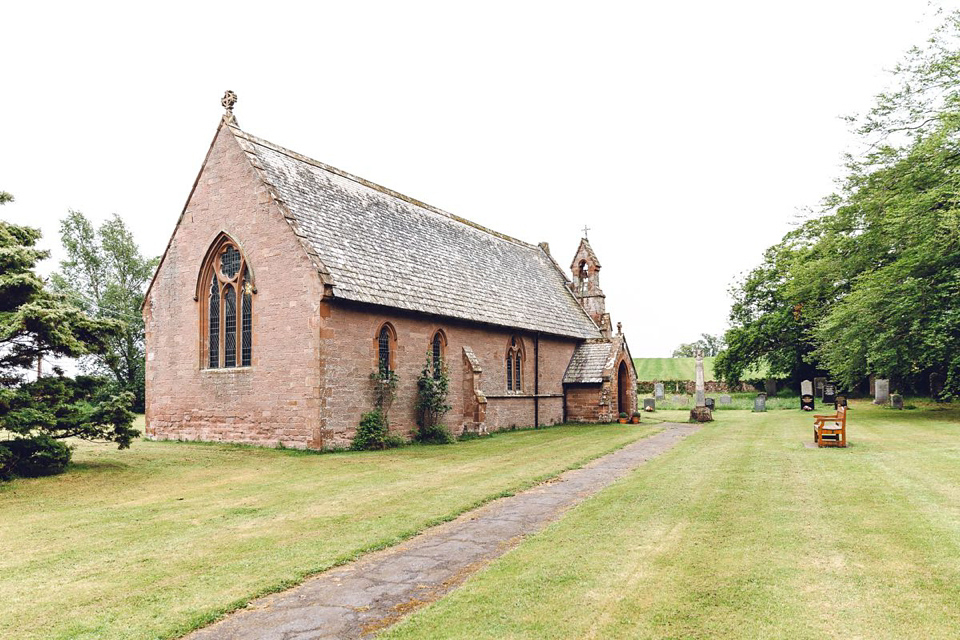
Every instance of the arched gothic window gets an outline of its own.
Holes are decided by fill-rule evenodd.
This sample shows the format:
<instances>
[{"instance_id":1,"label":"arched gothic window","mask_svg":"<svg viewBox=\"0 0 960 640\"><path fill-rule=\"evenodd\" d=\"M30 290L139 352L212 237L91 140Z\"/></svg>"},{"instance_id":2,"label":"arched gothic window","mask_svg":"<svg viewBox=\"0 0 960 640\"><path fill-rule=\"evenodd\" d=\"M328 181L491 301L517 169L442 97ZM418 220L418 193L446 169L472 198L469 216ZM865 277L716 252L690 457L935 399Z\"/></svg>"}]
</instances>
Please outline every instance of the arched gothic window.
<instances>
[{"instance_id":1,"label":"arched gothic window","mask_svg":"<svg viewBox=\"0 0 960 640\"><path fill-rule=\"evenodd\" d=\"M431 347L431 352L433 372L433 378L439 379L443 369L444 356L446 344L445 336L441 330L437 330L433 337Z\"/></svg>"},{"instance_id":2,"label":"arched gothic window","mask_svg":"<svg viewBox=\"0 0 960 640\"><path fill-rule=\"evenodd\" d=\"M521 392L523 389L523 362L524 358L522 341L514 335L511 339L506 355L506 373L507 391Z\"/></svg>"},{"instance_id":3,"label":"arched gothic window","mask_svg":"<svg viewBox=\"0 0 960 640\"><path fill-rule=\"evenodd\" d=\"M375 339L377 358L376 364L378 373L382 376L391 371L395 371L396 335L394 329L389 323L384 323L377 332Z\"/></svg>"},{"instance_id":4,"label":"arched gothic window","mask_svg":"<svg viewBox=\"0 0 960 640\"><path fill-rule=\"evenodd\" d=\"M223 233L210 248L201 273L201 280L205 295L201 298L201 332L203 344L201 366L208 368L230 368L252 366L252 297L255 289L250 268L235 242Z\"/></svg>"}]
</instances>

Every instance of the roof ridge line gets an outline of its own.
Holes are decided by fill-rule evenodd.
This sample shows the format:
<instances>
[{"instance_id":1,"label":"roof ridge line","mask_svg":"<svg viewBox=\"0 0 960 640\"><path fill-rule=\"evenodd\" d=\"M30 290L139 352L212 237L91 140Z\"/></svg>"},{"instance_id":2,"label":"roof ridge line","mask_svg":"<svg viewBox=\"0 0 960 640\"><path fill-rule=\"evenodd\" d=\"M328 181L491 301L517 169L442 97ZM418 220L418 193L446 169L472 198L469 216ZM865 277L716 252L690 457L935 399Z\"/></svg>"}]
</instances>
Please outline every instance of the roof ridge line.
<instances>
[{"instance_id":1,"label":"roof ridge line","mask_svg":"<svg viewBox=\"0 0 960 640\"><path fill-rule=\"evenodd\" d=\"M235 135L255 144L259 144L293 159L302 161L350 180L367 187L400 199L431 212L461 223L504 240L532 249L540 249L537 245L532 244L494 230L411 197L327 164L281 146L249 133L232 124L227 124L229 128Z\"/></svg>"}]
</instances>

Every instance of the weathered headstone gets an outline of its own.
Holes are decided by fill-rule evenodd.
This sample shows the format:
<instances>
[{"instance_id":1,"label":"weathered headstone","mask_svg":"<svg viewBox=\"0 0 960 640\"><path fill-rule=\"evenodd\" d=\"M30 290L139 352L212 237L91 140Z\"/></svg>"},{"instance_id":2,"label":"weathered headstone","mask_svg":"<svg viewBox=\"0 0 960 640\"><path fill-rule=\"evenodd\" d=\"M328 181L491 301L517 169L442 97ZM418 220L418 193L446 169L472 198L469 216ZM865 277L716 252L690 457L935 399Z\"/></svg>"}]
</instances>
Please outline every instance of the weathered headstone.
<instances>
[{"instance_id":1,"label":"weathered headstone","mask_svg":"<svg viewBox=\"0 0 960 640\"><path fill-rule=\"evenodd\" d=\"M904 407L903 396L899 394L893 394L890 396L891 406L892 408L902 410Z\"/></svg>"},{"instance_id":2,"label":"weathered headstone","mask_svg":"<svg viewBox=\"0 0 960 640\"><path fill-rule=\"evenodd\" d=\"M801 395L808 395L813 396L813 384L811 380L803 380L800 385L801 389Z\"/></svg>"},{"instance_id":3,"label":"weathered headstone","mask_svg":"<svg viewBox=\"0 0 960 640\"><path fill-rule=\"evenodd\" d=\"M673 395L671 398L671 403L675 405L679 405L683 401L684 405L685 403L685 398L683 398L679 395Z\"/></svg>"},{"instance_id":4,"label":"weathered headstone","mask_svg":"<svg viewBox=\"0 0 960 640\"><path fill-rule=\"evenodd\" d=\"M875 381L875 395L874 404L882 405L887 404L890 400L889 383L889 379L883 379L877 378Z\"/></svg>"},{"instance_id":5,"label":"weathered headstone","mask_svg":"<svg viewBox=\"0 0 960 640\"><path fill-rule=\"evenodd\" d=\"M663 400L665 396L664 395L664 386L662 382L657 382L654 386L654 395L655 399L659 400Z\"/></svg>"},{"instance_id":6,"label":"weathered headstone","mask_svg":"<svg viewBox=\"0 0 960 640\"><path fill-rule=\"evenodd\" d=\"M712 398L706 398L705 400L705 404L706 408L710 409L711 411L715 409L715 400Z\"/></svg>"},{"instance_id":7,"label":"weathered headstone","mask_svg":"<svg viewBox=\"0 0 960 640\"><path fill-rule=\"evenodd\" d=\"M815 409L815 405L814 396L811 394L803 394L801 396L800 409L806 411L812 411Z\"/></svg>"},{"instance_id":8,"label":"weathered headstone","mask_svg":"<svg viewBox=\"0 0 960 640\"><path fill-rule=\"evenodd\" d=\"M823 390L825 384L827 380L826 377L814 377L814 395L822 398Z\"/></svg>"},{"instance_id":9,"label":"weathered headstone","mask_svg":"<svg viewBox=\"0 0 960 640\"><path fill-rule=\"evenodd\" d=\"M777 391L777 383L775 379L771 378L767 378L764 383L765 391L767 395L775 395Z\"/></svg>"},{"instance_id":10,"label":"weathered headstone","mask_svg":"<svg viewBox=\"0 0 960 640\"><path fill-rule=\"evenodd\" d=\"M848 407L847 400L847 393L838 393L835 398L835 408L838 409L841 407Z\"/></svg>"},{"instance_id":11,"label":"weathered headstone","mask_svg":"<svg viewBox=\"0 0 960 640\"><path fill-rule=\"evenodd\" d=\"M823 389L823 394L821 398L824 404L834 404L836 400L837 391L835 383L829 382L825 382Z\"/></svg>"},{"instance_id":12,"label":"weathered headstone","mask_svg":"<svg viewBox=\"0 0 960 640\"><path fill-rule=\"evenodd\" d=\"M728 405L732 404L732 397L729 395L721 395L718 399L718 403L721 405Z\"/></svg>"},{"instance_id":13,"label":"weathered headstone","mask_svg":"<svg viewBox=\"0 0 960 640\"><path fill-rule=\"evenodd\" d=\"M942 394L944 385L944 377L938 372L932 372L929 377L929 384L931 397L937 398Z\"/></svg>"},{"instance_id":14,"label":"weathered headstone","mask_svg":"<svg viewBox=\"0 0 960 640\"><path fill-rule=\"evenodd\" d=\"M766 412L766 403L767 395L764 393L759 393L755 399L753 412Z\"/></svg>"},{"instance_id":15,"label":"weathered headstone","mask_svg":"<svg viewBox=\"0 0 960 640\"><path fill-rule=\"evenodd\" d=\"M656 411L656 402L654 398L645 398L643 401L643 407L644 411Z\"/></svg>"}]
</instances>

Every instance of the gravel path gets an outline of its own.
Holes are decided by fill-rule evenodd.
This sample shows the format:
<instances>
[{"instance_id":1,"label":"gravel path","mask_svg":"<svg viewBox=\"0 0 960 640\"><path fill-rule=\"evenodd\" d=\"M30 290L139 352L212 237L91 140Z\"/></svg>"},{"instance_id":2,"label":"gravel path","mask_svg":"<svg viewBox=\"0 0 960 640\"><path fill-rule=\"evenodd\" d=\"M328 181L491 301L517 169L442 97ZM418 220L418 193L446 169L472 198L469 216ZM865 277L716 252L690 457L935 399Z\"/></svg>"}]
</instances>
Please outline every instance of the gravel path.
<instances>
[{"instance_id":1,"label":"gravel path","mask_svg":"<svg viewBox=\"0 0 960 640\"><path fill-rule=\"evenodd\" d=\"M190 640L295 640L362 637L373 635L412 611L443 596L475 572L519 543L523 536L536 533L560 517L565 510L591 496L699 429L696 425L666 423L662 431L595 460L580 469L569 471L553 480L513 496L500 499L398 545L318 575L289 590L261 598L216 623L187 636Z\"/></svg>"}]
</instances>

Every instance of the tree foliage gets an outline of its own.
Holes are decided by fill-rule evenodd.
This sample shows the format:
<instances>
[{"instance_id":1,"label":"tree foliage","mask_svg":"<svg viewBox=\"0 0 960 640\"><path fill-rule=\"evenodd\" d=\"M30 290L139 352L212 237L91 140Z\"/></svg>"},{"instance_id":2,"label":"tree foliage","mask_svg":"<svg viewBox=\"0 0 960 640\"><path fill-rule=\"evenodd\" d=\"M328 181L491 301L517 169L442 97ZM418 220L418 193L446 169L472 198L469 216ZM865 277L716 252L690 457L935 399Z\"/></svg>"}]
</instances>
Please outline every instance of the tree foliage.
<instances>
[{"instance_id":1,"label":"tree foliage","mask_svg":"<svg viewBox=\"0 0 960 640\"><path fill-rule=\"evenodd\" d=\"M54 290L64 294L73 305L94 317L114 319L120 323L122 329L109 339L106 350L83 359L84 368L90 372L112 376L119 389L133 393L135 410L142 412L144 408L145 328L140 310L148 283L158 259L147 259L142 256L132 235L118 215L114 215L97 228L79 211L70 211L61 224L61 240L68 257L60 263L60 271L50 276Z\"/></svg>"},{"instance_id":2,"label":"tree foliage","mask_svg":"<svg viewBox=\"0 0 960 640\"><path fill-rule=\"evenodd\" d=\"M700 339L690 343L683 343L673 351L672 357L676 358L687 357L695 357L697 351L701 351L704 357L712 357L717 355L724 347L724 337L703 333Z\"/></svg>"},{"instance_id":3,"label":"tree foliage","mask_svg":"<svg viewBox=\"0 0 960 640\"><path fill-rule=\"evenodd\" d=\"M438 367L434 366L432 355L428 354L424 365L417 380L417 395L415 405L418 427L415 438L419 441L440 444L446 444L454 441L453 435L448 428L441 424L442 416L452 408L446 403L449 389L449 375L441 360Z\"/></svg>"},{"instance_id":4,"label":"tree foliage","mask_svg":"<svg viewBox=\"0 0 960 640\"><path fill-rule=\"evenodd\" d=\"M49 255L35 246L41 233L36 229L0 221L0 432L15 438L0 441L0 477L61 472L69 458L69 449L55 440L73 437L116 442L124 449L139 432L132 428L133 415L129 410L130 394L109 394L102 382L92 378L72 379L59 375L26 382L23 375L41 358L58 357L75 358L104 352L123 327L116 320L91 317L60 294L49 291L35 271L37 263ZM2 201L10 202L9 194L4 194Z\"/></svg>"},{"instance_id":5,"label":"tree foliage","mask_svg":"<svg viewBox=\"0 0 960 640\"><path fill-rule=\"evenodd\" d=\"M894 71L895 88L878 96L874 107L866 114L851 121L866 151L847 158L846 172L837 193L825 199L819 216L804 223L767 252L763 263L735 287L728 347L715 364L719 376L732 381L743 367L766 358L773 373L788 373L798 378L820 368L850 388L869 374L893 378L900 389L924 392L931 373L946 378L946 393L960 395L960 113L960 12L949 15L923 48L912 49Z\"/></svg>"}]
</instances>

